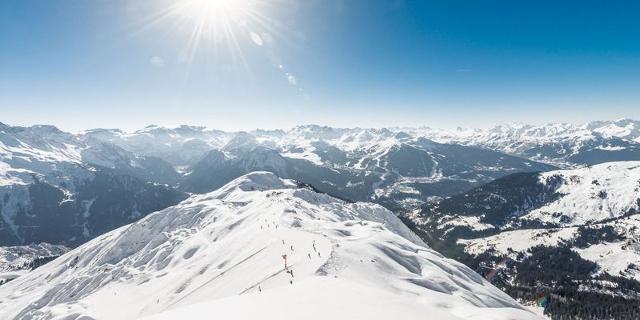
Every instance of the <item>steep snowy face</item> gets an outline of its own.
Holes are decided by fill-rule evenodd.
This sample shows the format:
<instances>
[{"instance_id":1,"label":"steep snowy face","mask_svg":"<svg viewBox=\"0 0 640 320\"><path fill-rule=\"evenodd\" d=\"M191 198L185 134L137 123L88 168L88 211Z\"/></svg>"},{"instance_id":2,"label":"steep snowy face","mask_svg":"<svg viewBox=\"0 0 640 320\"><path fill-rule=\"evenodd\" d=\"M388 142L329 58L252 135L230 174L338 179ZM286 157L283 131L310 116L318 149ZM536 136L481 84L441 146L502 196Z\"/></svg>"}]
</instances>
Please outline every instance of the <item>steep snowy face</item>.
<instances>
[{"instance_id":1,"label":"steep snowy face","mask_svg":"<svg viewBox=\"0 0 640 320\"><path fill-rule=\"evenodd\" d=\"M182 317L209 318L212 312L222 317L284 319L300 318L319 319L324 317L382 319L394 314L407 319L418 319L428 315L441 319L538 319L533 315L468 268L429 249L389 211L377 205L362 203L347 203L302 187L289 180L281 180L271 173L257 172L239 178L212 193L192 197L175 206L158 212L99 237L28 274L0 287L0 318L72 319L132 319L149 316L159 319L173 319Z\"/></svg>"}]
</instances>

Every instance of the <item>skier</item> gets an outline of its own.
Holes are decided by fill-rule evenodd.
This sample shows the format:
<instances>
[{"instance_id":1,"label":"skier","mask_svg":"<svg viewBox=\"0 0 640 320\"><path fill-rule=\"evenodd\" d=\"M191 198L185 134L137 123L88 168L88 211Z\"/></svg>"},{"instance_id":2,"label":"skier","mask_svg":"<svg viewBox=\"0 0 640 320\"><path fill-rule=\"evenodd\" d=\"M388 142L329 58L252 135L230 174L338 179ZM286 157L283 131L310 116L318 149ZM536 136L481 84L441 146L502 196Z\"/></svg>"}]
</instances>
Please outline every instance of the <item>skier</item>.
<instances>
[{"instance_id":1,"label":"skier","mask_svg":"<svg viewBox=\"0 0 640 320\"><path fill-rule=\"evenodd\" d=\"M287 256L285 253L284 255L282 255L283 260L284 258L284 266L285 270L288 270L287 260Z\"/></svg>"},{"instance_id":2,"label":"skier","mask_svg":"<svg viewBox=\"0 0 640 320\"><path fill-rule=\"evenodd\" d=\"M308 258L311 259L311 256L309 252L308 254Z\"/></svg>"},{"instance_id":3,"label":"skier","mask_svg":"<svg viewBox=\"0 0 640 320\"><path fill-rule=\"evenodd\" d=\"M291 245L291 251L294 251L293 245Z\"/></svg>"}]
</instances>

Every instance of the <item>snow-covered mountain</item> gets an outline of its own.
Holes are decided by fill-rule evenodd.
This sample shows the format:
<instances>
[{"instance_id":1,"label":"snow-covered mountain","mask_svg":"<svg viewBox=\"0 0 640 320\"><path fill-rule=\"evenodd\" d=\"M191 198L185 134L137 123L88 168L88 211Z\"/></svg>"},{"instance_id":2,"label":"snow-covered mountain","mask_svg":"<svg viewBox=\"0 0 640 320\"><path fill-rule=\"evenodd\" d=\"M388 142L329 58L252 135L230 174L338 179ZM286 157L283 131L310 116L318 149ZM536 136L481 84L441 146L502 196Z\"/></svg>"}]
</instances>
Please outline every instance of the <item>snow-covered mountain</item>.
<instances>
[{"instance_id":1,"label":"snow-covered mountain","mask_svg":"<svg viewBox=\"0 0 640 320\"><path fill-rule=\"evenodd\" d=\"M611 122L595 122L585 125L503 126L488 130L461 130L453 132L423 128L413 129L344 129L309 125L286 130L257 130L250 132L226 132L199 127L184 126L173 128L152 126L130 133L117 130L95 129L76 135L63 132L51 126L15 127L0 125L0 194L1 198L0 244L11 245L45 241L76 245L110 229L135 220L147 213L176 203L187 196L179 191L201 193L213 190L241 175L257 170L265 170L312 185L318 190L344 199L376 202L394 210L412 210L430 199L457 194L512 173L547 171L555 168L531 159L567 166L618 159L640 159L637 121L622 120ZM59 228L45 236L38 234L43 223L59 224ZM44 220L45 212L53 212L53 219ZM95 225L97 220L110 222L106 225Z\"/></svg>"},{"instance_id":2,"label":"snow-covered mountain","mask_svg":"<svg viewBox=\"0 0 640 320\"><path fill-rule=\"evenodd\" d=\"M63 254L70 250L69 248L59 245L52 245L45 243L38 244L33 244L26 246L0 247L0 272L12 271L32 268L38 264L38 260L61 256Z\"/></svg>"},{"instance_id":3,"label":"snow-covered mountain","mask_svg":"<svg viewBox=\"0 0 640 320\"><path fill-rule=\"evenodd\" d=\"M178 205L152 214L134 223L105 234L69 252L52 262L0 287L0 317L22 319L132 319L149 316L153 319L208 318L213 314L240 319L270 318L289 319L324 319L328 318L357 319L387 319L393 316L405 319L422 319L426 315L439 319L539 319L537 315L523 307L468 268L431 250L391 212L378 205L342 201L266 172L257 172L239 178L211 193L193 196Z\"/></svg>"},{"instance_id":4,"label":"snow-covered mountain","mask_svg":"<svg viewBox=\"0 0 640 320\"><path fill-rule=\"evenodd\" d=\"M613 160L640 160L638 122L630 120L593 122L585 125L553 124L541 126L507 125L485 130L439 130L427 128L394 128L386 129L334 128L311 125L285 130L257 130L249 132L226 132L197 127L166 128L153 126L134 132L96 129L77 134L66 133L50 126L16 127L0 125L0 246L45 242L75 246L184 200L191 193L207 193L222 187L219 191L195 199L212 199L213 203L229 203L224 186L247 173L264 170L299 182L301 187L276 189L324 193L346 201L371 201L402 214L402 219L432 247L485 273L485 269L500 270L493 281L513 296L529 301L559 288L557 274L573 280L572 284L562 284L564 292L587 292L599 299L624 299L606 303L611 307L637 298L638 257L637 250L638 177L637 162L607 162ZM191 231L177 232L171 226L160 239L136 229L159 247L152 247L153 256L137 257L135 252L114 253L108 239L90 248L111 257L126 256L124 269L94 269L95 265L116 262L87 260L84 272L109 285L105 287L64 278L59 286L76 286L76 291L42 296L43 305L58 304L44 314L59 312L60 303L67 303L79 294L83 298L115 294L105 288L116 286L118 277L131 277L149 268L148 262L180 254L169 250L168 243L177 243ZM204 308L226 308L255 297L240 296L194 306L188 313ZM548 309L556 315L577 300L594 298L576 295L553 301ZM548 265L551 279L531 266L549 264L549 256L573 269L559 271ZM144 314L163 312L161 301L147 297ZM153 286L169 300L176 299L184 289ZM284 287L275 296L303 299L306 293ZM86 312L83 308L93 302L71 303L71 311ZM132 240L126 246L141 252L147 247ZM534 291L537 281L549 286L545 292ZM169 210L182 213L187 202ZM244 200L233 205L242 212ZM224 261L213 260L210 265L224 265ZM355 233L347 228L347 239ZM605 163L591 168L584 165ZM127 228L142 228L137 223ZM571 169L558 171L556 166ZM186 279L173 279L183 284Z\"/></svg>"},{"instance_id":5,"label":"snow-covered mountain","mask_svg":"<svg viewBox=\"0 0 640 320\"><path fill-rule=\"evenodd\" d=\"M201 127L189 126L184 125L176 128L166 128L152 125L140 130L129 133L116 129L94 129L86 131L82 136L86 137L90 137L116 145L122 148L139 155L145 155L160 158L176 166L187 166L192 165L213 149L221 149L235 134Z\"/></svg>"},{"instance_id":6,"label":"snow-covered mountain","mask_svg":"<svg viewBox=\"0 0 640 320\"><path fill-rule=\"evenodd\" d=\"M322 191L353 200L373 200L391 207L398 208L417 205L430 197L451 195L514 172L528 172L551 170L551 166L489 150L466 146L437 143L420 136L412 135L400 130L378 129L343 129L310 125L297 127L287 131L282 130L229 133L196 127L180 127L173 129L153 127L131 133L109 130L93 130L86 132L84 136L115 144L137 154L164 157L187 173L181 184L182 189L191 192L208 192L241 175L256 170L266 170L310 184ZM185 153L189 157L182 159L165 156ZM189 152L184 151L191 145L198 146Z\"/></svg>"},{"instance_id":7,"label":"snow-covered mountain","mask_svg":"<svg viewBox=\"0 0 640 320\"><path fill-rule=\"evenodd\" d=\"M428 128L406 129L413 135L426 137L441 142L478 146L511 154L537 161L553 164L560 167L571 167L585 165L591 165L613 161L640 160L640 121L625 119L614 121L595 121L580 125L561 123L553 123L539 126L518 124L502 125L487 129L469 129L445 130Z\"/></svg>"},{"instance_id":8,"label":"snow-covered mountain","mask_svg":"<svg viewBox=\"0 0 640 320\"><path fill-rule=\"evenodd\" d=\"M51 245L45 243L33 244L25 246L0 247L0 286L15 279L24 274L51 261L70 250L69 248L59 245Z\"/></svg>"},{"instance_id":9,"label":"snow-covered mountain","mask_svg":"<svg viewBox=\"0 0 640 320\"><path fill-rule=\"evenodd\" d=\"M43 242L58 244L77 245L114 228L133 221L146 214L177 203L187 196L169 186L157 184L161 182L173 182L179 177L171 165L158 158L136 155L117 146L93 139L85 139L79 136L63 132L51 126L13 127L0 124L0 245L18 245Z\"/></svg>"},{"instance_id":10,"label":"snow-covered mountain","mask_svg":"<svg viewBox=\"0 0 640 320\"><path fill-rule=\"evenodd\" d=\"M546 292L561 292L569 305L584 310L594 307L584 302L604 299L598 293L619 298L637 308L633 310L623 308L609 312L625 319L632 312L640 313L640 161L606 163L578 169L516 174L500 179L465 193L430 203L420 212L414 213L411 218L428 242L439 250L466 262L483 273L502 270L503 276L498 278L508 292L532 292L533 283L550 287ZM580 291L590 296L580 296Z\"/></svg>"}]
</instances>

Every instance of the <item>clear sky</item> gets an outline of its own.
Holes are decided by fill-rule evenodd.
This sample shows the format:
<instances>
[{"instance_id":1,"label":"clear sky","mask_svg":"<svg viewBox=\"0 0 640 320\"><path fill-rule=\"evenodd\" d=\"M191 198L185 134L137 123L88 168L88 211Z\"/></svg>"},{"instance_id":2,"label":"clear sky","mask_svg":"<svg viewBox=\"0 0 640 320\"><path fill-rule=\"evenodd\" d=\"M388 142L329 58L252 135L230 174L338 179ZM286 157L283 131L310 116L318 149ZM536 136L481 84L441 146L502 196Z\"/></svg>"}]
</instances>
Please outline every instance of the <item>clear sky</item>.
<instances>
[{"instance_id":1,"label":"clear sky","mask_svg":"<svg viewBox=\"0 0 640 320\"><path fill-rule=\"evenodd\" d=\"M501 123L581 122L595 119L640 118L640 1L607 1L341 0L1 0L0 5L0 122L17 125L48 123L73 131L94 127L136 129L149 124L167 125L194 124L229 130L264 128L283 128L312 123L339 126L384 126L485 127Z\"/></svg>"}]
</instances>

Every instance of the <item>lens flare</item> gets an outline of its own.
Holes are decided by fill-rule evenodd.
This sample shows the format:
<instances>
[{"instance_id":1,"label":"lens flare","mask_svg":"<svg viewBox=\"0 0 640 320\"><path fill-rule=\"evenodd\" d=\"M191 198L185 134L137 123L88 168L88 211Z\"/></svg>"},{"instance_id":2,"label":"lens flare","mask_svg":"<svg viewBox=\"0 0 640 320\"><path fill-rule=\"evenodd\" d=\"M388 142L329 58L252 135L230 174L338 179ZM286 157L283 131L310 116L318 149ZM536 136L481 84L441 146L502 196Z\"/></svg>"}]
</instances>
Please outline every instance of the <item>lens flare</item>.
<instances>
[{"instance_id":1,"label":"lens flare","mask_svg":"<svg viewBox=\"0 0 640 320\"><path fill-rule=\"evenodd\" d=\"M180 0L174 10L173 14L191 20L197 24L207 28L223 28L234 24L239 25L245 24L252 14L251 12L255 3L251 0Z\"/></svg>"},{"instance_id":2,"label":"lens flare","mask_svg":"<svg viewBox=\"0 0 640 320\"><path fill-rule=\"evenodd\" d=\"M283 0L167 0L144 24L144 28L156 25L170 26L172 31L180 34L184 34L185 44L180 51L179 62L187 64L186 77L188 77L196 55L205 57L206 61L212 61L221 66L237 65L242 66L250 74L249 66L242 51L249 46L258 47L269 59L275 70L280 73L288 84L302 91L300 87L296 76L285 70L281 60L276 52L275 43L281 44L289 39L282 31L283 24L279 20L271 18L267 13L272 13L283 4Z\"/></svg>"}]
</instances>

